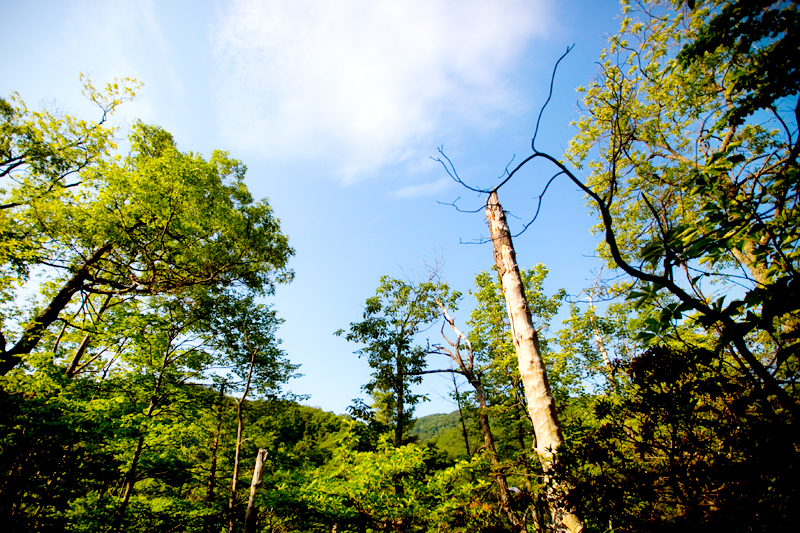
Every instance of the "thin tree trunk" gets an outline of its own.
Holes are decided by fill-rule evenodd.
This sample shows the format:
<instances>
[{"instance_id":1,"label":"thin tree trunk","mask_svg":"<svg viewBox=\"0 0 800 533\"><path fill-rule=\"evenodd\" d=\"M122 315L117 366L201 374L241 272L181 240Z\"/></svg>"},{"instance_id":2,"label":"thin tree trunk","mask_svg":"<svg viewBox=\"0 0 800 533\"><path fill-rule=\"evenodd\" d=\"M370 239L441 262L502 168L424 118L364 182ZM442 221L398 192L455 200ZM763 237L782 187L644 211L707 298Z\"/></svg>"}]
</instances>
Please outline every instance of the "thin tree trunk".
<instances>
[{"instance_id":1,"label":"thin tree trunk","mask_svg":"<svg viewBox=\"0 0 800 533\"><path fill-rule=\"evenodd\" d=\"M122 524L136 480L138 463L142 454L145 435L141 434L137 441L137 445L131 463L125 477L123 499L111 529L113 531L120 531ZM145 416L149 419L155 409L155 400L151 400Z\"/></svg>"},{"instance_id":2,"label":"thin tree trunk","mask_svg":"<svg viewBox=\"0 0 800 533\"><path fill-rule=\"evenodd\" d=\"M525 435L526 433L524 419L529 417L521 409L521 402L517 390L517 384L513 382L514 400L514 408L517 420L517 442L519 446L520 452L525 473L525 487L528 492L532 494L532 487L531 480L532 474L528 454L529 449L525 442Z\"/></svg>"},{"instance_id":3,"label":"thin tree trunk","mask_svg":"<svg viewBox=\"0 0 800 533\"><path fill-rule=\"evenodd\" d=\"M514 526L520 528L520 522L511 509L509 488L505 475L499 470L500 462L496 449L487 411L487 406L485 394L479 378L470 372L469 380L475 390L479 406L479 423L482 433L485 447L489 456L490 463L495 470L495 477L499 492L502 509L507 513Z\"/></svg>"},{"instance_id":4,"label":"thin tree trunk","mask_svg":"<svg viewBox=\"0 0 800 533\"><path fill-rule=\"evenodd\" d=\"M217 458L223 415L224 391L226 383L223 381L220 386L218 401L218 408L215 433L212 443L211 452L211 464L207 484L207 492L205 500L205 507L210 508L215 498L217 463ZM210 533L211 529L211 517L207 516L204 520L203 529L203 533Z\"/></svg>"},{"instance_id":5,"label":"thin tree trunk","mask_svg":"<svg viewBox=\"0 0 800 533\"><path fill-rule=\"evenodd\" d=\"M396 364L396 392L397 396L396 403L396 409L397 421L395 429L395 447L398 448L403 445L403 437L405 428L404 419L405 415L404 406L404 386L403 381L404 375L404 371L401 360L401 347L397 345ZM394 531L401 532L405 531L405 524L403 519L399 518L394 524ZM398 480L394 486L396 495L403 495L405 491L402 483Z\"/></svg>"},{"instance_id":6,"label":"thin tree trunk","mask_svg":"<svg viewBox=\"0 0 800 533\"><path fill-rule=\"evenodd\" d=\"M547 471L555 453L563 441L554 399L551 392L544 363L540 354L537 333L533 326L529 309L505 215L498 200L496 192L492 192L486 204L486 212L494 250L494 255L504 294L514 346L517 354L520 374L525 390L528 408L537 438L536 450L542 461L543 468ZM583 530L582 521L570 510L553 504L553 517L557 526L570 532L579 532Z\"/></svg>"},{"instance_id":7,"label":"thin tree trunk","mask_svg":"<svg viewBox=\"0 0 800 533\"><path fill-rule=\"evenodd\" d=\"M594 337L597 348L600 353L607 371L609 378L613 383L616 391L616 383L615 370L605 345L603 337L598 326L593 304L594 294L602 272L602 268L597 276L589 298L590 321L592 328Z\"/></svg>"},{"instance_id":8,"label":"thin tree trunk","mask_svg":"<svg viewBox=\"0 0 800 533\"><path fill-rule=\"evenodd\" d=\"M494 471L494 477L498 486L502 511L506 513L510 521L517 531L525 532L524 520L520 520L511 507L510 502L511 498L506 478L500 469L500 462L496 450L488 416L488 409L485 392L479 375L474 372L474 353L468 338L458 329L442 303L437 302L442 309L446 321L457 336L456 343L450 341L442 334L449 344L453 347L453 351L443 348L460 368L461 374L465 376L476 392L479 408L479 421L485 446ZM462 338L468 347L469 357L466 362L461 355L460 349Z\"/></svg>"},{"instance_id":9,"label":"thin tree trunk","mask_svg":"<svg viewBox=\"0 0 800 533\"><path fill-rule=\"evenodd\" d=\"M143 448L145 434L142 432L137 441L137 445L128 471L125 477L125 485L123 499L122 503L112 526L112 531L120 531L123 523L125 513L136 482L138 463L140 459ZM169 357L169 350L167 350L164 355L161 366L149 404L148 408L145 414L146 419L151 419L158 403L158 396L160 392L165 370L167 366Z\"/></svg>"},{"instance_id":10,"label":"thin tree trunk","mask_svg":"<svg viewBox=\"0 0 800 533\"><path fill-rule=\"evenodd\" d=\"M472 457L469 442L469 437L466 425L462 408L461 399L460 395L458 391L457 384L456 373L450 373L453 381L455 397L459 413L459 418L466 449L467 457Z\"/></svg>"},{"instance_id":11,"label":"thin tree trunk","mask_svg":"<svg viewBox=\"0 0 800 533\"><path fill-rule=\"evenodd\" d=\"M401 347L397 345L396 364L396 381L395 390L397 398L396 401L396 412L397 422L395 428L395 436L394 443L396 448L403 446L404 422L404 403L403 370L401 362Z\"/></svg>"},{"instance_id":12,"label":"thin tree trunk","mask_svg":"<svg viewBox=\"0 0 800 533\"><path fill-rule=\"evenodd\" d=\"M251 483L249 498L245 518L245 524L244 533L255 533L256 529L258 511L254 504L254 499L257 487L263 482L263 472L264 462L267 456L267 450L263 449L259 449L256 459L253 476Z\"/></svg>"},{"instance_id":13,"label":"thin tree trunk","mask_svg":"<svg viewBox=\"0 0 800 533\"><path fill-rule=\"evenodd\" d=\"M137 444L131 464L125 477L125 482L123 500L117 516L117 525L114 529L119 527L121 520L125 513L135 484L139 459L140 459L143 448L144 439L144 435L140 435L137 441Z\"/></svg>"},{"instance_id":14,"label":"thin tree trunk","mask_svg":"<svg viewBox=\"0 0 800 533\"><path fill-rule=\"evenodd\" d=\"M86 333L80 343L66 371L66 377L73 378L76 372L81 359L87 348L90 342L92 336L90 333Z\"/></svg>"},{"instance_id":15,"label":"thin tree trunk","mask_svg":"<svg viewBox=\"0 0 800 533\"><path fill-rule=\"evenodd\" d=\"M91 333L87 332L84 336L71 361L66 371L66 376L72 379L77 372L82 357L88 347L92 337ZM107 308L113 295L108 294L98 311L96 319L98 321Z\"/></svg>"},{"instance_id":16,"label":"thin tree trunk","mask_svg":"<svg viewBox=\"0 0 800 533\"><path fill-rule=\"evenodd\" d=\"M243 404L249 392L255 361L256 351L251 352L250 364L244 390L240 399L236 400L237 410L237 432L233 470L231 492L228 504L229 525L228 529L229 533L233 531L234 525L233 510L236 496L238 481L238 476L243 429Z\"/></svg>"}]
</instances>

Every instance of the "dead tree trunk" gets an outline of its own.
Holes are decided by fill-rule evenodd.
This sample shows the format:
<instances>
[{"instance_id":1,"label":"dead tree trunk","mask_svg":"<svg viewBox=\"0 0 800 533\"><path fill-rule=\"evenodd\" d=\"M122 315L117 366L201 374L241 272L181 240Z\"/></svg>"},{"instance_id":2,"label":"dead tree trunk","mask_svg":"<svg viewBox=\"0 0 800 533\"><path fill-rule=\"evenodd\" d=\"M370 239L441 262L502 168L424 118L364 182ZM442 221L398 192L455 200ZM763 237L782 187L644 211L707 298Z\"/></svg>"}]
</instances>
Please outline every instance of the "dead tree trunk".
<instances>
[{"instance_id":1,"label":"dead tree trunk","mask_svg":"<svg viewBox=\"0 0 800 533\"><path fill-rule=\"evenodd\" d=\"M530 312L505 215L499 202L496 192L492 192L486 204L486 214L493 244L495 261L505 298L511 332L518 360L520 375L524 386L527 403L537 440L536 449L546 473L556 451L563 442L560 426L544 363L540 354L537 333L533 326ZM579 532L583 530L583 522L570 510L553 505L553 517L557 528L572 532Z\"/></svg>"},{"instance_id":2,"label":"dead tree trunk","mask_svg":"<svg viewBox=\"0 0 800 533\"><path fill-rule=\"evenodd\" d=\"M615 369L607 350L603 336L599 327L593 304L594 296L602 272L602 268L597 276L593 287L589 294L589 317L593 332L595 343L604 363L609 380L613 383L616 391L616 382Z\"/></svg>"},{"instance_id":3,"label":"dead tree trunk","mask_svg":"<svg viewBox=\"0 0 800 533\"><path fill-rule=\"evenodd\" d=\"M255 533L256 529L258 511L254 504L255 495L257 488L263 481L263 472L264 462L267 456L267 450L263 449L259 449L256 459L253 476L251 483L249 498L246 511L244 533Z\"/></svg>"}]
</instances>

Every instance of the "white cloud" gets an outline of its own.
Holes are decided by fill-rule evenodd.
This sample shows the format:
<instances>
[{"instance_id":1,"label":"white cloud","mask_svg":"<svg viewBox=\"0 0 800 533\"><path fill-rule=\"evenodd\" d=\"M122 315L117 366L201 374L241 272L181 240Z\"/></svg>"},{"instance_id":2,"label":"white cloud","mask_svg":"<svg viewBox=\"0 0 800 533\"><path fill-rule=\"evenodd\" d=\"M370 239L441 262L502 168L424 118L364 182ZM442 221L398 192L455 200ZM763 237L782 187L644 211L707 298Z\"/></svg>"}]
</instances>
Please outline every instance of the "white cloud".
<instances>
[{"instance_id":1,"label":"white cloud","mask_svg":"<svg viewBox=\"0 0 800 533\"><path fill-rule=\"evenodd\" d=\"M71 57L80 58L77 62L98 88L114 78L133 77L145 84L144 94L156 92L184 95L184 86L173 64L174 51L159 22L158 9L153 0L79 0L71 5L69 20L65 23L71 29L68 44ZM121 111L146 121L160 122L152 97L139 99L136 103L125 106Z\"/></svg>"},{"instance_id":2,"label":"white cloud","mask_svg":"<svg viewBox=\"0 0 800 533\"><path fill-rule=\"evenodd\" d=\"M239 150L287 159L315 159L331 163L337 177L346 182L360 179L390 164L417 158L420 147L427 154L436 142L431 135L444 129L487 127L519 105L520 101L507 87L508 75L532 38L544 34L548 25L544 0L515 0L488 2L483 0L417 0L395 1L353 0L235 0L219 4L218 22L211 34L215 62L217 108L224 137Z\"/></svg>"},{"instance_id":3,"label":"white cloud","mask_svg":"<svg viewBox=\"0 0 800 533\"><path fill-rule=\"evenodd\" d=\"M395 191L393 194L398 198L413 198L436 195L446 189L454 182L449 178L444 178L439 180L427 183L412 186L408 186Z\"/></svg>"}]
</instances>

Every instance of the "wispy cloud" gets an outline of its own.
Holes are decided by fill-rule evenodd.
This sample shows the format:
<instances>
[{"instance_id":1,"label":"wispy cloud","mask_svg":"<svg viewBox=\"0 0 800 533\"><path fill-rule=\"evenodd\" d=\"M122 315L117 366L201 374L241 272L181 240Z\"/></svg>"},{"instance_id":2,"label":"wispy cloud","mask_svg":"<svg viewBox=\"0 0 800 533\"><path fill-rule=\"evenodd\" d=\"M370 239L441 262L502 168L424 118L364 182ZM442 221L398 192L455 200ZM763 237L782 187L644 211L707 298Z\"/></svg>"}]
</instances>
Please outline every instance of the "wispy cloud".
<instances>
[{"instance_id":1,"label":"wispy cloud","mask_svg":"<svg viewBox=\"0 0 800 533\"><path fill-rule=\"evenodd\" d=\"M376 2L369 0L235 0L219 4L218 22L212 33L212 50L216 62L217 106L223 135L239 149L272 157L315 159L329 163L343 182L355 181L380 170L385 165L417 158L421 146L427 154L433 144L432 134L445 129L487 127L497 116L514 111L520 100L508 88L507 76L531 39L546 32L546 0L512 0L489 2L482 0L415 0Z\"/></svg>"},{"instance_id":2,"label":"wispy cloud","mask_svg":"<svg viewBox=\"0 0 800 533\"><path fill-rule=\"evenodd\" d=\"M453 183L450 178L444 178L439 180L427 183L411 186L404 187L393 192L393 195L398 198L414 198L434 195L439 193L448 188Z\"/></svg>"},{"instance_id":3,"label":"wispy cloud","mask_svg":"<svg viewBox=\"0 0 800 533\"><path fill-rule=\"evenodd\" d=\"M179 95L184 93L184 86L172 62L173 50L158 20L157 7L153 0L132 1L128 0L78 0L71 7L69 20L65 22L71 29L67 46L71 48L74 57L86 57L85 69L94 82L101 85L117 77L131 76L145 83L149 91L156 90L156 79L168 86L168 91ZM135 105L137 117L147 120L157 120L156 113L151 104L143 100ZM90 55L85 50L92 50Z\"/></svg>"}]
</instances>

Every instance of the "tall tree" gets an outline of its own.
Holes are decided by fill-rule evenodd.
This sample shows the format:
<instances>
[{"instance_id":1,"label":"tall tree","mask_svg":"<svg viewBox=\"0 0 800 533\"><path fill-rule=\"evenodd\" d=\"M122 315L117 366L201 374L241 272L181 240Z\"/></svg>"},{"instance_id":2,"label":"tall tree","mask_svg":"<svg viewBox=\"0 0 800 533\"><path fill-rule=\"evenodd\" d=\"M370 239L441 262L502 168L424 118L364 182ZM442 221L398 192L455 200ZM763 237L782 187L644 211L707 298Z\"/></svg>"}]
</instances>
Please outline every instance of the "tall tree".
<instances>
[{"instance_id":1,"label":"tall tree","mask_svg":"<svg viewBox=\"0 0 800 533\"><path fill-rule=\"evenodd\" d=\"M179 152L171 135L160 128L136 124L130 137L132 147L130 155L122 161L102 160L81 171L79 184L58 196L39 197L20 215L38 236L55 244L48 255L41 254L36 260L52 268L61 284L20 325L21 332L13 346L5 347L6 338L0 335L0 373L7 373L38 345L46 329L54 323L78 293L129 295L176 294L194 286L214 287L240 284L256 292L269 293L276 282L291 279L286 263L293 251L266 201L255 202L243 183L245 167L222 152L215 152L208 162L196 154Z\"/></svg>"},{"instance_id":2,"label":"tall tree","mask_svg":"<svg viewBox=\"0 0 800 533\"><path fill-rule=\"evenodd\" d=\"M699 9L673 9L674 4L649 0L625 5L621 32L611 37L596 80L583 90L585 114L565 160L536 149L536 134L532 142L533 153L505 178L510 180L524 164L537 158L547 160L584 192L601 220L596 230L604 237L598 252L623 278L614 286L637 316L638 341L651 348L633 357L627 370L633 388L628 390L619 410L607 401L598 402L597 412L604 421L586 441L588 447L602 450L584 473L603 471L620 456L640 455L636 466L615 479L599 476L608 487L626 480L623 505L641 501L648 510L643 523L630 522L624 528L699 527L703 523L748 530L768 521L744 517L734 501L748 501L756 488L750 516L770 517L768 523L780 528L796 522L791 512L797 494L786 472L793 472L799 461L797 432L790 429L800 413L797 391L800 299L797 298L798 99L785 79L764 77L784 59L771 52L797 46L787 25L797 16L795 2L772 4L766 9L752 9L739 2L704 2ZM591 488L573 487L573 501L587 504ZM702 36L731 32L721 40L715 38L691 50ZM747 464L759 466L740 483ZM729 449L724 462L712 450ZM618 439L610 448L597 443ZM754 435L763 432L767 437L760 441ZM682 447L694 442L691 453Z\"/></svg>"},{"instance_id":3,"label":"tall tree","mask_svg":"<svg viewBox=\"0 0 800 533\"><path fill-rule=\"evenodd\" d=\"M275 284L292 279L286 264L293 251L266 201L255 201L244 186L244 165L217 151L208 159L178 150L171 135L158 127L135 124L130 135L131 151L126 157L111 156L113 131L103 125L27 112L19 100L3 101L0 129L0 170L6 180L0 218L4 238L0 252L4 288L26 283L28 269L37 267L50 276L36 287L40 297L29 309L3 308L3 333L16 341L0 347L0 386L3 481L0 485L0 507L11 531L106 530L195 530L221 522L213 494L220 466L218 448L225 448L223 421L206 407L227 402L197 382L207 381L210 367L228 364L240 369L251 362L240 351L248 339L269 336L270 346L256 354L258 392L275 394L294 369L274 346L275 314L252 300L272 292ZM266 318L260 332L235 325L256 313ZM210 432L218 442L210 455L204 449ZM235 296L243 307L223 306ZM120 104L115 98L105 112Z\"/></svg>"},{"instance_id":4,"label":"tall tree","mask_svg":"<svg viewBox=\"0 0 800 533\"><path fill-rule=\"evenodd\" d=\"M497 193L493 190L488 199L486 205L487 218L493 243L496 266L505 298L511 332L519 365L519 372L525 391L528 409L536 437L536 450L546 471L550 469L553 457L563 443L563 437L543 358L540 353L538 334L533 326L530 312L505 215L498 200ZM554 500L551 504L554 519L559 526L576 533L583 530L583 523L574 510Z\"/></svg>"},{"instance_id":5,"label":"tall tree","mask_svg":"<svg viewBox=\"0 0 800 533\"><path fill-rule=\"evenodd\" d=\"M425 368L427 348L417 344L417 336L440 317L437 301L452 307L461 294L451 291L447 285L431 279L420 283L410 283L383 275L375 296L367 299L362 322L351 323L348 333L339 329L336 334L345 337L348 341L366 344L357 353L361 356L366 356L373 370L372 379L364 388L377 401L380 414L393 429L395 447L403 445L412 420L414 406L422 400L424 396L412 393L411 386L421 382L420 372Z\"/></svg>"},{"instance_id":6,"label":"tall tree","mask_svg":"<svg viewBox=\"0 0 800 533\"><path fill-rule=\"evenodd\" d=\"M718 338L715 350L723 357L732 356L759 389L776 400L776 407L796 417L800 410L783 383L794 380L799 307L795 295L798 251L793 242L797 230L798 188L797 173L798 141L796 117L773 106L768 112L779 128L770 130L754 120L741 124L727 122L727 110L750 106L747 91L737 88L742 81L735 77L738 49L722 46L683 67L674 57L685 45L694 43L712 13L707 9L673 13L664 3L644 2L636 20L625 17L621 33L611 38L598 78L584 91L587 114L578 123L580 129L567 155L579 170L592 154L591 173L584 184L569 168L542 153L582 187L603 220L598 229L606 236L600 251L611 267L621 269L636 285L629 295L639 307L656 306L662 313L649 322L642 338L661 337L686 315L694 315L694 323Z\"/></svg>"},{"instance_id":7,"label":"tall tree","mask_svg":"<svg viewBox=\"0 0 800 533\"><path fill-rule=\"evenodd\" d=\"M546 528L549 520L546 495L538 481L542 474L541 463L530 455L531 448L537 448L536 437L528 410L526 395L519 372L519 365L514 347L503 290L494 267L493 272L482 272L476 275L474 292L476 307L471 313L468 323L471 329L468 335L482 370L481 376L489 399L493 427L497 428L498 450L511 483L524 489L516 497L532 511L539 530ZM559 413L559 421L563 424L562 415L570 413L584 375L576 370L573 360L561 351L554 350L547 334L552 319L559 310L567 292L563 288L550 296L545 295L543 286L549 270L542 263L528 269L520 269L520 276L533 323L539 339L539 351L544 361L552 391Z\"/></svg>"},{"instance_id":8,"label":"tall tree","mask_svg":"<svg viewBox=\"0 0 800 533\"><path fill-rule=\"evenodd\" d=\"M102 163L115 146L113 139L116 129L108 124L116 109L124 102L133 98L142 84L128 78L117 80L97 90L89 80L81 76L84 87L84 95L98 107L98 121L87 121L46 108L39 111L30 111L17 93L7 98L0 98L0 176L4 183L0 196L0 267L0 293L4 302L11 299L14 285L27 280L31 266L39 265L58 251L63 251L64 243L55 241L37 225L31 214L41 203L63 200L82 187L85 180L84 172Z\"/></svg>"},{"instance_id":9,"label":"tall tree","mask_svg":"<svg viewBox=\"0 0 800 533\"><path fill-rule=\"evenodd\" d=\"M160 419L169 414L173 415L193 400L183 386L191 379L199 379L209 360L209 355L197 341L197 337L191 333L198 317L178 301L160 301L158 306L141 309L140 314L131 316L127 326L137 331L130 349L125 351L126 370L118 369L121 391L133 403L131 412L127 413L125 423L134 429L131 436L134 444L128 449L121 449L126 465L121 485L120 503L111 527L111 531L122 531L126 513L137 483L151 476L151 472L141 473L141 466L146 448L151 450L165 445L172 436Z\"/></svg>"},{"instance_id":10,"label":"tall tree","mask_svg":"<svg viewBox=\"0 0 800 533\"><path fill-rule=\"evenodd\" d=\"M290 363L279 346L280 342L276 335L277 327L282 323L275 311L263 304L257 304L252 295L240 295L230 293L216 294L213 302L208 302L211 309L208 328L210 336L208 341L220 354L218 362L230 368L227 383L239 393L234 397L236 408L236 434L232 467L231 488L228 501L228 530L232 531L235 525L234 508L237 503L242 447L244 439L245 424L244 411L246 402L251 393L255 392L261 396L276 399L280 392L280 385L289 379L298 366Z\"/></svg>"}]
</instances>

